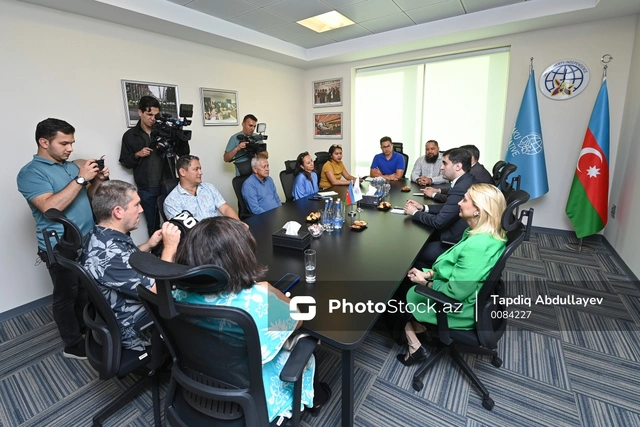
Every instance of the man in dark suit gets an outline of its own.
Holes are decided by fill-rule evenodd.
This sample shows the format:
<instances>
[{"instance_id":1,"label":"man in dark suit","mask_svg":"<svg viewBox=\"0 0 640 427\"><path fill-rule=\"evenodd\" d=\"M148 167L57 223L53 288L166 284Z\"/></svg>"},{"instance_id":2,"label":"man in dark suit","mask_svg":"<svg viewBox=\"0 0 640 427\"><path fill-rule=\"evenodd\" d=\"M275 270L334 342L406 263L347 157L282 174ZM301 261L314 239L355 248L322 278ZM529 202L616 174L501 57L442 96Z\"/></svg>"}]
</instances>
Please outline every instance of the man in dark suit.
<instances>
[{"instance_id":1,"label":"man in dark suit","mask_svg":"<svg viewBox=\"0 0 640 427\"><path fill-rule=\"evenodd\" d=\"M457 243L462 237L464 231L468 225L459 215L460 210L458 205L471 185L477 182L475 177L469 172L471 167L471 154L467 149L457 148L448 151L443 154L442 175L451 182L451 187L448 192L446 203L442 205L423 205L413 200L409 200L405 205L404 210L406 214L411 215L413 220L433 228L439 232L439 240L427 242L425 249L419 257L419 261L429 266L453 244Z\"/></svg>"},{"instance_id":2,"label":"man in dark suit","mask_svg":"<svg viewBox=\"0 0 640 427\"><path fill-rule=\"evenodd\" d=\"M465 145L458 148L465 149L471 153L471 167L469 172L476 178L476 182L481 183L494 184L493 178L483 165L478 162L479 156L480 156L479 149L474 145ZM439 202L446 202L449 188L440 188L426 187L423 191L426 197L430 197Z\"/></svg>"}]
</instances>

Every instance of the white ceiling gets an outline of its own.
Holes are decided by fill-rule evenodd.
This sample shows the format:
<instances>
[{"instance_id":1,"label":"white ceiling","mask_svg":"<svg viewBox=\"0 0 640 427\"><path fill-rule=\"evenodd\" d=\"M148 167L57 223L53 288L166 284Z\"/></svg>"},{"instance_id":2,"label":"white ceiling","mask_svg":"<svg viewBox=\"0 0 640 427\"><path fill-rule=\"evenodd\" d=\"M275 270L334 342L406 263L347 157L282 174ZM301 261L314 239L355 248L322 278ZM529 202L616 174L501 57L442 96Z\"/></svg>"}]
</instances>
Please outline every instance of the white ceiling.
<instances>
[{"instance_id":1,"label":"white ceiling","mask_svg":"<svg viewBox=\"0 0 640 427\"><path fill-rule=\"evenodd\" d=\"M129 26L282 63L305 69L427 48L533 30L640 13L640 0L18 0ZM354 25L319 34L299 25L295 21L326 12L336 10L354 21Z\"/></svg>"}]
</instances>

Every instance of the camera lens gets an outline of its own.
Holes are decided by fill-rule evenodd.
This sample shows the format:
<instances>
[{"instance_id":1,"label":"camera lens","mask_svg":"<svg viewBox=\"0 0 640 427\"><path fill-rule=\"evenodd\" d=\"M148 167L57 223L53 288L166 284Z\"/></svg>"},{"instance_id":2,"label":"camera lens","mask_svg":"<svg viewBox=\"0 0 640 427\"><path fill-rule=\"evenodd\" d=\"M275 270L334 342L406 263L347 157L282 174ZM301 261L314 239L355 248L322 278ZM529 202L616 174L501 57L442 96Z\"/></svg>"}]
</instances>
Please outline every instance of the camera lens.
<instances>
[{"instance_id":1,"label":"camera lens","mask_svg":"<svg viewBox=\"0 0 640 427\"><path fill-rule=\"evenodd\" d=\"M104 159L97 159L96 162L98 166L99 171L103 170L104 166Z\"/></svg>"}]
</instances>

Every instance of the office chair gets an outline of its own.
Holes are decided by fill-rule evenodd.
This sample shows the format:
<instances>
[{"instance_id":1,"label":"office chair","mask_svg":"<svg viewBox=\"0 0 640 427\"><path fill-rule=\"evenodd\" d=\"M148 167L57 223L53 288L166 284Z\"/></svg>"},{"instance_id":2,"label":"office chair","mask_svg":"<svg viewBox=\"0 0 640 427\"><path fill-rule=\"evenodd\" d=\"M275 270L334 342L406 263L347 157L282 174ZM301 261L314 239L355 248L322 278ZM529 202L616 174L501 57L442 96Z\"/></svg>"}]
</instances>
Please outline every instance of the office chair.
<instances>
[{"instance_id":1,"label":"office chair","mask_svg":"<svg viewBox=\"0 0 640 427\"><path fill-rule=\"evenodd\" d=\"M248 313L238 308L225 306L208 306L176 302L171 294L173 285L179 290L204 293L217 292L225 287L229 279L228 273L222 268L211 265L192 267L165 262L147 253L134 253L130 260L132 267L143 274L156 279L157 293L153 293L142 286L138 286L138 292L144 304L164 338L173 358L172 376L165 400L165 421L168 426L218 426L241 425L249 427L269 425L262 374L261 347L256 324ZM318 342L317 338L303 337L295 346L280 376L281 381L294 383L294 396L292 424L299 425L302 384L302 373ZM212 327L211 323L225 325L224 329ZM271 425L277 425L277 417Z\"/></svg>"},{"instance_id":2,"label":"office chair","mask_svg":"<svg viewBox=\"0 0 640 427\"><path fill-rule=\"evenodd\" d=\"M159 217L160 222L158 223L160 227L167 219L164 213L164 202L169 193L178 185L180 179L174 178L169 178L171 179L164 180L161 185L160 194L157 200L157 206Z\"/></svg>"},{"instance_id":3,"label":"office chair","mask_svg":"<svg viewBox=\"0 0 640 427\"><path fill-rule=\"evenodd\" d=\"M251 175L241 175L239 176L235 176L232 180L232 185L238 201L238 213L240 220L245 219L250 217L253 215L250 211L242 195L242 187L244 183Z\"/></svg>"},{"instance_id":4,"label":"office chair","mask_svg":"<svg viewBox=\"0 0 640 427\"><path fill-rule=\"evenodd\" d=\"M409 167L409 158L408 154L401 152L402 156L404 157L405 167L403 174L401 178L401 179L405 179L407 171L407 170Z\"/></svg>"},{"instance_id":5,"label":"office chair","mask_svg":"<svg viewBox=\"0 0 640 427\"><path fill-rule=\"evenodd\" d=\"M279 175L281 184L285 195L285 202L290 202L295 200L292 194L295 177L294 173L296 169L296 160L285 160L285 170L281 171Z\"/></svg>"},{"instance_id":6,"label":"office chair","mask_svg":"<svg viewBox=\"0 0 640 427\"><path fill-rule=\"evenodd\" d=\"M498 160L494 165L492 171L492 175L494 183L495 186L499 186L500 182L500 179L502 175L502 171L504 167L507 163L502 160Z\"/></svg>"},{"instance_id":7,"label":"office chair","mask_svg":"<svg viewBox=\"0 0 640 427\"><path fill-rule=\"evenodd\" d=\"M458 330L449 328L447 315L444 311L445 303L451 307L460 302L426 286L418 286L414 288L416 292L431 299L435 304L437 312L437 325L424 324L432 331L437 326L437 348L423 363L414 375L412 385L415 391L420 391L424 386L422 379L424 373L445 355L449 355L464 373L480 391L483 399L482 404L485 409L490 410L494 408L494 402L490 397L489 392L459 353L464 352L492 356L491 363L498 368L502 365L502 360L498 356L496 349L498 341L502 336L506 328L506 319L491 314L505 311L505 306L493 304L492 295L504 296L504 284L501 278L504 268L509 257L525 239L526 229L531 227L532 209L528 211L522 211L518 218L513 215L514 210L529 198L527 193L523 192L522 199L514 196L502 216L501 223L507 234L506 248L491 271L477 296L476 304L477 314L475 329L471 330ZM522 224L524 216L528 216L527 225Z\"/></svg>"},{"instance_id":8,"label":"office chair","mask_svg":"<svg viewBox=\"0 0 640 427\"><path fill-rule=\"evenodd\" d=\"M517 170L517 166L508 162L501 170L501 174L498 186L502 192L505 198L510 198L509 197L514 191L519 190L520 184L520 177L519 175L512 178L510 182L509 181L510 175Z\"/></svg>"},{"instance_id":9,"label":"office chair","mask_svg":"<svg viewBox=\"0 0 640 427\"><path fill-rule=\"evenodd\" d=\"M143 377L126 390L115 400L99 411L93 418L93 426L100 426L110 416L126 405L151 382L155 425L160 427L159 385L156 370L161 367L163 361L161 340L158 334L154 331L153 346L142 351L129 350L122 347L120 330L114 313L101 291L98 283L78 261L82 248L82 235L76 224L71 221L60 211L52 208L45 212L45 218L63 225L64 233L53 250L55 261L76 274L80 279L88 294L90 302L85 306L83 315L85 323L89 330L85 335L85 342L87 358L90 364L98 373L100 380L123 378L134 372ZM151 325L147 318L137 328L142 329Z\"/></svg>"},{"instance_id":10,"label":"office chair","mask_svg":"<svg viewBox=\"0 0 640 427\"><path fill-rule=\"evenodd\" d=\"M322 169L324 165L329 159L329 155L327 151L323 151L321 152L316 152L315 154L316 158L314 161L314 170L318 176L319 180L321 179L321 175Z\"/></svg>"}]
</instances>

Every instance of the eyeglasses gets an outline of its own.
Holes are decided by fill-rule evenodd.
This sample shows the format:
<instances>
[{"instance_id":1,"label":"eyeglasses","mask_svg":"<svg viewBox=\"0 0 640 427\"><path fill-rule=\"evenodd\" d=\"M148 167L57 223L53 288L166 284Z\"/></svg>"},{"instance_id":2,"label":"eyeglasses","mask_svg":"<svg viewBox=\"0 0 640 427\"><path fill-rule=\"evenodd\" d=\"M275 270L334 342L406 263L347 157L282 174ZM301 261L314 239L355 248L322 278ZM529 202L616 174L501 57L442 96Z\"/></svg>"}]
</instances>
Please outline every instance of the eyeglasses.
<instances>
[{"instance_id":1,"label":"eyeglasses","mask_svg":"<svg viewBox=\"0 0 640 427\"><path fill-rule=\"evenodd\" d=\"M343 147L339 144L332 144L332 147L338 148L342 148Z\"/></svg>"},{"instance_id":2,"label":"eyeglasses","mask_svg":"<svg viewBox=\"0 0 640 427\"><path fill-rule=\"evenodd\" d=\"M392 145L382 145L381 148L383 149L387 149L392 148Z\"/></svg>"}]
</instances>

